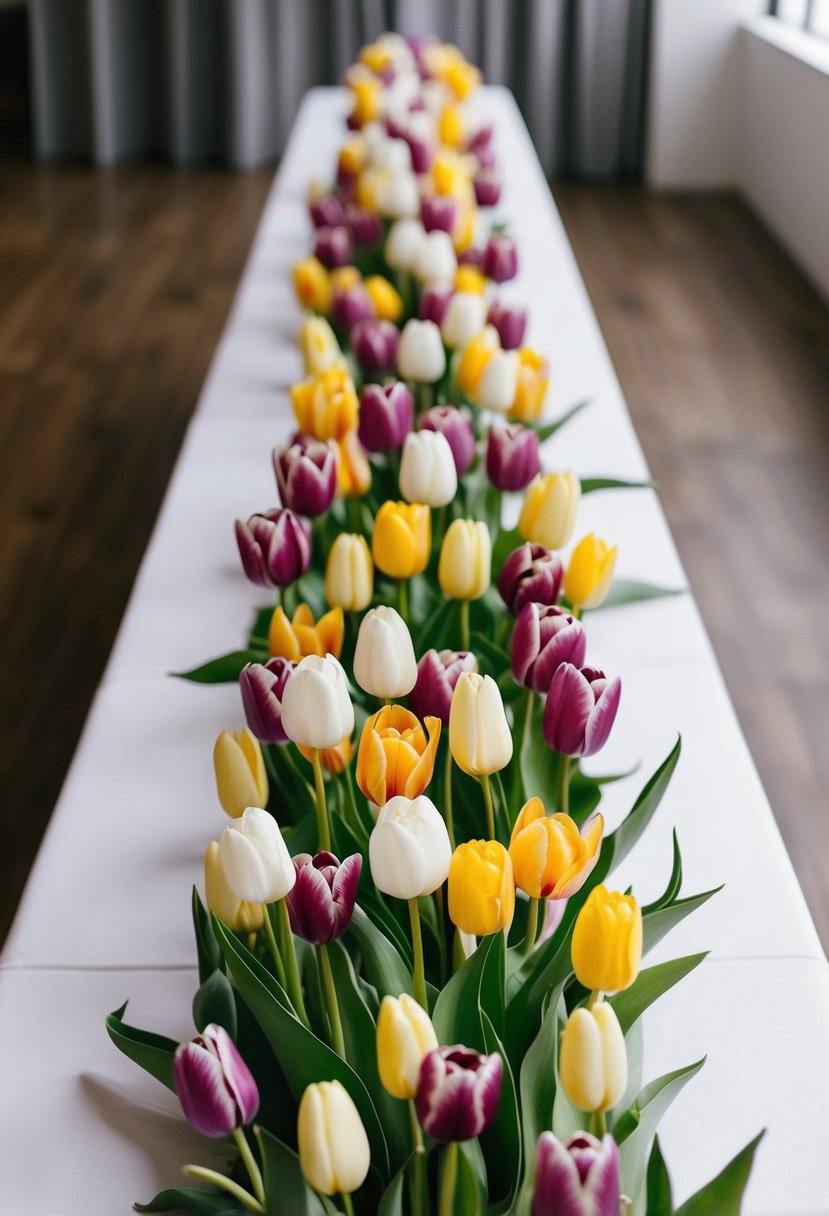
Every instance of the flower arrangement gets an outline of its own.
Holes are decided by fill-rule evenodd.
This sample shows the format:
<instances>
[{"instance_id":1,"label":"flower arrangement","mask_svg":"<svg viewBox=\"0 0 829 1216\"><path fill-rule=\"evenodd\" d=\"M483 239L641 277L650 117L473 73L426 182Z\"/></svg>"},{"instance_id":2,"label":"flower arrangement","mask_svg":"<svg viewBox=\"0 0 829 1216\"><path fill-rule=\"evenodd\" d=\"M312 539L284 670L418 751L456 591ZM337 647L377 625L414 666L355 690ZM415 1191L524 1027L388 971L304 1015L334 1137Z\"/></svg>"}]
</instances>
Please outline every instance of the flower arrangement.
<instances>
[{"instance_id":1,"label":"flower arrangement","mask_svg":"<svg viewBox=\"0 0 829 1216\"><path fill-rule=\"evenodd\" d=\"M621 680L589 665L589 613L667 592L614 579L616 549L592 533L578 540L565 563L583 495L626 482L543 469L542 445L586 403L553 422L541 422L550 374L545 356L523 345L526 315L499 300L495 287L517 275L516 245L483 217L501 194L489 126L479 118L477 71L454 48L430 39L386 36L364 49L345 79L353 105L332 188L313 185L308 206L315 231L313 253L294 267L294 290L307 313L299 337L308 376L290 392L298 432L272 455L279 504L235 525L242 568L272 598L255 616L247 646L185 674L200 683L238 680L246 727L220 732L213 750L218 799L230 822L206 850L203 893L192 893L200 985L193 1001L196 1036L183 1045L126 1024L122 1008L106 1020L115 1045L178 1093L184 1115L197 1131L236 1146L227 1174L189 1164L184 1172L207 1187L169 1189L138 1210L369 1215L671 1216L671 1185L655 1134L658 1119L702 1061L646 1082L641 1075L641 1015L703 960L700 954L642 968L643 954L715 892L682 896L679 847L662 895L644 908L615 873L655 814L680 756L679 741L612 832L599 809L605 783L581 767L605 745L621 705ZM676 1213L738 1210L756 1141Z\"/></svg>"}]
</instances>

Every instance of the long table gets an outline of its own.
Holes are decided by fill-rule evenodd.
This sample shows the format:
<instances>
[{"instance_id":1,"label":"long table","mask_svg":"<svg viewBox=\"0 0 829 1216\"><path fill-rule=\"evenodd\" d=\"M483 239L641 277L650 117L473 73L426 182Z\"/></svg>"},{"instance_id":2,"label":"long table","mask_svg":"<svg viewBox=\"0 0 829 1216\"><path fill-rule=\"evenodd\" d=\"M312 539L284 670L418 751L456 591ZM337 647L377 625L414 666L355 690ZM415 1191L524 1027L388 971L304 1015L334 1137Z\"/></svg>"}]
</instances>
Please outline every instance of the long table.
<instances>
[{"instance_id":1,"label":"long table","mask_svg":"<svg viewBox=\"0 0 829 1216\"><path fill-rule=\"evenodd\" d=\"M226 328L189 429L112 655L0 962L0 1074L1 1216L116 1216L178 1181L185 1160L221 1164L223 1148L197 1138L180 1117L175 1099L113 1049L104 1031L103 1016L130 997L129 1020L175 1037L190 1037L195 954L190 923L190 888L201 881L204 846L225 824L213 786L211 751L218 730L243 724L237 688L193 686L167 676L241 643L250 615L263 598L241 575L231 522L275 503L269 452L291 427L288 387L302 375L290 268L310 243L305 198L309 178L329 175L341 134L345 100L338 89L315 89L303 101ZM709 949L707 961L645 1015L645 1079L709 1055L705 1069L681 1092L659 1132L680 1200L708 1179L763 1126L769 1127L746 1195L745 1216L827 1216L829 1195L819 1146L829 1138L829 1051L829 968L736 718L693 598L688 591L673 598L597 612L588 619L591 662L623 676L622 707L609 744L591 763L595 772L639 771L607 788L603 808L612 828L681 732L684 756L658 815L616 876L646 903L664 889L671 866L671 828L679 835L686 893L725 888L659 944L649 961ZM530 308L529 342L549 355L553 372L551 417L587 396L593 403L550 441L546 465L587 474L644 480L648 470L564 230L514 100L505 89L488 88L483 103L492 119L505 187L499 209L519 247L520 275L502 294ZM606 490L585 497L578 526L612 538L619 546L619 575L682 588L686 578L653 490Z\"/></svg>"}]
</instances>

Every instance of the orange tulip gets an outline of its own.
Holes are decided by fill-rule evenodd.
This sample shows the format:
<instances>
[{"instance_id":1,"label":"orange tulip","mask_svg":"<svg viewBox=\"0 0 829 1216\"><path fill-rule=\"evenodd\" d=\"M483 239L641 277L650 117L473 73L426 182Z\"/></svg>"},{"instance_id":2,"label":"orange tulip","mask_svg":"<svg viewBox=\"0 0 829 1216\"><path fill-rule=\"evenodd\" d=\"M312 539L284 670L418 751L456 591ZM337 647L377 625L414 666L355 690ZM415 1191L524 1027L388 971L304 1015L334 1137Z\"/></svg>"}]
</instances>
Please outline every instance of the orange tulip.
<instances>
[{"instance_id":1,"label":"orange tulip","mask_svg":"<svg viewBox=\"0 0 829 1216\"><path fill-rule=\"evenodd\" d=\"M281 605L277 607L272 617L269 630L269 644L272 657L283 657L296 662L309 655L323 656L328 653L339 659L344 641L344 617L341 607L335 607L320 617L316 623L308 604L301 603L290 620Z\"/></svg>"},{"instance_id":2,"label":"orange tulip","mask_svg":"<svg viewBox=\"0 0 829 1216\"><path fill-rule=\"evenodd\" d=\"M548 816L540 797L533 797L523 807L514 826L509 847L516 884L533 898L565 899L580 889L595 866L598 859L604 828L603 818L599 813L586 823L584 836L575 821L565 814L559 813Z\"/></svg>"},{"instance_id":3,"label":"orange tulip","mask_svg":"<svg viewBox=\"0 0 829 1216\"><path fill-rule=\"evenodd\" d=\"M412 712L398 704L386 705L366 721L361 735L356 764L356 779L361 790L376 806L383 806L393 797L400 795L414 800L427 788L433 774L436 753L441 731L440 718L428 716L424 719L426 731Z\"/></svg>"},{"instance_id":4,"label":"orange tulip","mask_svg":"<svg viewBox=\"0 0 829 1216\"><path fill-rule=\"evenodd\" d=\"M351 738L347 736L334 748L319 749L319 756L322 766L326 771L334 775L339 775L347 768L353 753L353 746ZM313 759L313 748L301 746L299 750L310 763Z\"/></svg>"},{"instance_id":5,"label":"orange tulip","mask_svg":"<svg viewBox=\"0 0 829 1216\"><path fill-rule=\"evenodd\" d=\"M355 430L350 430L338 443L338 486L340 495L344 497L353 496L361 496L367 492L371 485L371 467L366 453Z\"/></svg>"}]
</instances>

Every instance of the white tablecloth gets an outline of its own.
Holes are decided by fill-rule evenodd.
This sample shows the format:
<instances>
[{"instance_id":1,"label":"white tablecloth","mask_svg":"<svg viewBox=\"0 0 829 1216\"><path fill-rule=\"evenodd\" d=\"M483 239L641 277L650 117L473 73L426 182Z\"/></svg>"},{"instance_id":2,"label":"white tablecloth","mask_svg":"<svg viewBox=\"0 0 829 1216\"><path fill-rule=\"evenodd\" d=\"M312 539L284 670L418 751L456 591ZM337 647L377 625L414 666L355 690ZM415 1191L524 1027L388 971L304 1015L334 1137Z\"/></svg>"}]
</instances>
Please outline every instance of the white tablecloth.
<instances>
[{"instance_id":1,"label":"white tablecloth","mask_svg":"<svg viewBox=\"0 0 829 1216\"><path fill-rule=\"evenodd\" d=\"M184 1038L194 981L189 888L200 880L204 845L224 825L213 787L211 749L217 731L243 722L236 688L187 686L166 676L242 643L247 619L262 598L241 574L231 521L275 502L269 452L291 426L287 388L302 373L289 268L310 243L304 198L308 179L329 173L341 133L342 96L335 90L314 90L303 104L226 330L186 440L107 670L0 963L0 1143L4 1147L0 1216L114 1216L162 1186L178 1184L177 1167L189 1158L210 1162L163 1090L117 1053L103 1031L103 1016L133 994L130 1016L139 1024ZM607 790L605 812L614 824L681 731L684 755L658 817L617 875L646 901L663 889L671 864L671 827L679 832L688 894L725 883L726 889L658 945L653 960L709 948L712 958L650 1011L646 1023L646 1077L709 1055L708 1064L681 1094L661 1129L679 1200L709 1177L763 1125L769 1127L746 1198L746 1216L826 1216L829 1204L820 1152L808 1149L827 1140L829 969L736 720L693 599L685 596L598 613L588 621L591 661L622 675L624 690L618 724L593 770L621 771L640 759L641 771ZM648 472L568 242L513 100L506 91L488 88L484 103L493 120L505 186L501 210L519 247L521 274L502 294L530 308L529 341L551 356L553 417L584 396L594 403L550 442L548 465L590 473L642 479ZM594 528L620 545L619 575L683 587L685 576L654 492L605 491L584 499L579 533Z\"/></svg>"}]
</instances>

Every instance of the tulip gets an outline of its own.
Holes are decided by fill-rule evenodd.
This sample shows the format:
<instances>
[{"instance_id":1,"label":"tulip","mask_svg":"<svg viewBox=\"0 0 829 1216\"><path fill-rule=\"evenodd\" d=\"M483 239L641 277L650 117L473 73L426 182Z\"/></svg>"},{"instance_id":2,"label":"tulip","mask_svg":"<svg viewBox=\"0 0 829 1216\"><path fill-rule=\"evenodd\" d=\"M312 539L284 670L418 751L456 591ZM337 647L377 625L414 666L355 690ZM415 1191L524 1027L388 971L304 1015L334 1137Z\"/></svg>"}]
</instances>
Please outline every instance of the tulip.
<instances>
[{"instance_id":1,"label":"tulip","mask_svg":"<svg viewBox=\"0 0 829 1216\"><path fill-rule=\"evenodd\" d=\"M584 1132L578 1132L563 1143L549 1130L539 1136L536 1150L535 1181L532 1216L621 1216L619 1152L614 1138L606 1133L601 1141Z\"/></svg>"},{"instance_id":2,"label":"tulip","mask_svg":"<svg viewBox=\"0 0 829 1216\"><path fill-rule=\"evenodd\" d=\"M289 509L277 508L251 516L246 523L237 519L235 523L235 533L244 571L248 578L257 585L265 587L284 587L290 585L308 569L311 557L311 537L309 528Z\"/></svg>"},{"instance_id":3,"label":"tulip","mask_svg":"<svg viewBox=\"0 0 829 1216\"><path fill-rule=\"evenodd\" d=\"M333 748L318 749L318 757L323 769L333 775L339 775L344 772L350 763L353 752L353 745L350 737L346 736ZM314 751L311 747L300 746L299 750L306 760L313 764L314 760Z\"/></svg>"},{"instance_id":4,"label":"tulip","mask_svg":"<svg viewBox=\"0 0 829 1216\"><path fill-rule=\"evenodd\" d=\"M495 327L499 335L501 345L504 350L514 350L520 348L524 337L527 319L527 313L523 310L511 308L494 301L490 307L487 319L487 323Z\"/></svg>"},{"instance_id":5,"label":"tulip","mask_svg":"<svg viewBox=\"0 0 829 1216\"><path fill-rule=\"evenodd\" d=\"M334 289L332 303L332 319L335 326L342 330L349 331L361 321L375 318L376 312L372 298L363 282L359 281L343 289Z\"/></svg>"},{"instance_id":6,"label":"tulip","mask_svg":"<svg viewBox=\"0 0 829 1216\"><path fill-rule=\"evenodd\" d=\"M395 898L410 900L429 895L444 883L449 873L452 853L446 826L440 813L427 796L421 795L413 799L396 795L379 809L377 820L369 841L369 857L372 879L379 891Z\"/></svg>"},{"instance_id":7,"label":"tulip","mask_svg":"<svg viewBox=\"0 0 829 1216\"><path fill-rule=\"evenodd\" d=\"M563 663L553 675L546 702L543 721L544 736L548 746L570 757L591 756L600 750L606 742L616 717L621 693L621 680L617 677L609 682L603 672L586 667L581 670L569 663Z\"/></svg>"},{"instance_id":8,"label":"tulip","mask_svg":"<svg viewBox=\"0 0 829 1216\"><path fill-rule=\"evenodd\" d=\"M324 614L315 622L309 606L303 602L297 608L290 620L281 605L274 610L269 629L269 647L273 658L281 657L297 663L306 656L331 654L338 658L341 654L344 637L344 620L341 607L336 607Z\"/></svg>"},{"instance_id":9,"label":"tulip","mask_svg":"<svg viewBox=\"0 0 829 1216\"><path fill-rule=\"evenodd\" d=\"M441 589L447 597L465 601L481 598L489 586L491 566L491 541L489 531L485 523L473 520L455 519L450 525L444 537L441 547L438 570L438 576Z\"/></svg>"},{"instance_id":10,"label":"tulip","mask_svg":"<svg viewBox=\"0 0 829 1216\"><path fill-rule=\"evenodd\" d=\"M365 287L372 301L378 319L396 323L401 317L403 310L403 302L399 293L388 279L380 275L371 275L365 281Z\"/></svg>"},{"instance_id":11,"label":"tulip","mask_svg":"<svg viewBox=\"0 0 829 1216\"><path fill-rule=\"evenodd\" d=\"M369 452L390 452L398 449L412 428L414 415L414 401L411 391L403 381L395 381L383 386L372 384L364 386L360 400L359 438L364 448Z\"/></svg>"},{"instance_id":12,"label":"tulip","mask_svg":"<svg viewBox=\"0 0 829 1216\"><path fill-rule=\"evenodd\" d=\"M346 222L346 215L341 199L333 194L324 194L311 200L309 204L310 217L315 229L326 228L336 228Z\"/></svg>"},{"instance_id":13,"label":"tulip","mask_svg":"<svg viewBox=\"0 0 829 1216\"><path fill-rule=\"evenodd\" d=\"M344 611L361 612L370 604L373 593L373 563L368 546L364 538L358 534L340 533L329 551L326 567L325 582L325 595L328 603ZM339 653L328 646L329 651L335 654Z\"/></svg>"},{"instance_id":14,"label":"tulip","mask_svg":"<svg viewBox=\"0 0 829 1216\"><path fill-rule=\"evenodd\" d=\"M408 694L414 686L417 676L417 668L411 636L405 622L393 607L383 605L366 613L361 622L354 653L353 666L354 678L365 692L382 699L398 698Z\"/></svg>"},{"instance_id":15,"label":"tulip","mask_svg":"<svg viewBox=\"0 0 829 1216\"><path fill-rule=\"evenodd\" d=\"M226 827L219 841L219 859L229 886L240 899L248 903L267 904L283 898L293 887L296 877L291 859L276 820L266 811L254 806L248 806L238 821L238 826Z\"/></svg>"},{"instance_id":16,"label":"tulip","mask_svg":"<svg viewBox=\"0 0 829 1216\"><path fill-rule=\"evenodd\" d=\"M435 431L443 435L448 442L452 452L458 477L463 476L469 468L476 454L476 443L471 418L467 410L449 406L434 406L422 415L419 422L420 429Z\"/></svg>"},{"instance_id":17,"label":"tulip","mask_svg":"<svg viewBox=\"0 0 829 1216\"><path fill-rule=\"evenodd\" d=\"M513 920L515 903L515 886L512 864L508 851L498 840L474 840L458 845L452 855L448 878L448 906L450 919L461 931L477 936L484 936L509 928Z\"/></svg>"},{"instance_id":18,"label":"tulip","mask_svg":"<svg viewBox=\"0 0 829 1216\"><path fill-rule=\"evenodd\" d=\"M422 1061L415 1102L418 1116L426 1134L439 1143L465 1141L481 1135L493 1122L498 1108L503 1069L502 1057L496 1052L486 1056L460 1045L435 1048Z\"/></svg>"},{"instance_id":19,"label":"tulip","mask_svg":"<svg viewBox=\"0 0 829 1216\"><path fill-rule=\"evenodd\" d=\"M293 661L280 656L269 660L266 664L250 663L243 668L239 677L240 690L246 719L249 728L261 743L282 744L288 741L282 726L282 700L287 682L296 665ZM240 802L242 807L267 801L267 792L263 799L261 791L254 797L245 796Z\"/></svg>"},{"instance_id":20,"label":"tulip","mask_svg":"<svg viewBox=\"0 0 829 1216\"><path fill-rule=\"evenodd\" d=\"M349 1194L361 1186L367 1176L370 1165L370 1147L363 1123L351 1097L338 1080L310 1084L304 1092L298 1110L298 1152L303 1175L313 1189L324 1195Z\"/></svg>"},{"instance_id":21,"label":"tulip","mask_svg":"<svg viewBox=\"0 0 829 1216\"><path fill-rule=\"evenodd\" d=\"M323 266L330 270L350 263L352 251L352 243L349 231L344 225L334 227L324 227L317 229L314 244L314 255Z\"/></svg>"},{"instance_id":22,"label":"tulip","mask_svg":"<svg viewBox=\"0 0 829 1216\"><path fill-rule=\"evenodd\" d=\"M496 162L494 151L489 147L483 147L477 151L476 156L479 166L482 171L490 171L495 168Z\"/></svg>"},{"instance_id":23,"label":"tulip","mask_svg":"<svg viewBox=\"0 0 829 1216\"><path fill-rule=\"evenodd\" d=\"M450 300L444 316L441 328L442 337L446 345L453 349L462 350L471 339L484 327L486 316L486 303L480 295L468 292L456 292Z\"/></svg>"},{"instance_id":24,"label":"tulip","mask_svg":"<svg viewBox=\"0 0 829 1216\"><path fill-rule=\"evenodd\" d=\"M264 916L263 906L259 903L242 902L229 885L223 871L219 854L219 843L212 840L208 845L205 855L205 902L209 911L219 918L231 931L239 933L255 933L262 927Z\"/></svg>"},{"instance_id":25,"label":"tulip","mask_svg":"<svg viewBox=\"0 0 829 1216\"><path fill-rule=\"evenodd\" d=\"M501 193L501 185L499 177L492 168L484 167L476 175L473 182L477 206L487 208L496 206L500 199Z\"/></svg>"},{"instance_id":26,"label":"tulip","mask_svg":"<svg viewBox=\"0 0 829 1216\"><path fill-rule=\"evenodd\" d=\"M354 726L354 710L349 696L346 675L337 659L330 653L323 656L307 655L298 665L286 687L282 706L283 726L288 738L299 745L319 749L335 748L343 738L351 736Z\"/></svg>"},{"instance_id":27,"label":"tulip","mask_svg":"<svg viewBox=\"0 0 829 1216\"><path fill-rule=\"evenodd\" d=\"M340 440L357 426L359 403L352 378L341 368L333 368L312 379L293 385L291 389L292 405L300 431L321 441Z\"/></svg>"},{"instance_id":28,"label":"tulip","mask_svg":"<svg viewBox=\"0 0 829 1216\"><path fill-rule=\"evenodd\" d=\"M465 672L477 672L478 666L475 656L469 652L459 652L446 649L439 652L433 649L424 654L418 664L417 681L409 696L409 702L414 713L424 721L430 715L439 719L444 726L448 726L453 693L460 676Z\"/></svg>"},{"instance_id":29,"label":"tulip","mask_svg":"<svg viewBox=\"0 0 829 1216\"><path fill-rule=\"evenodd\" d=\"M532 543L538 543L549 549L559 549L567 543L573 531L581 497L581 486L579 480L573 472L540 474L534 478L526 492L518 524L518 528L522 536Z\"/></svg>"},{"instance_id":30,"label":"tulip","mask_svg":"<svg viewBox=\"0 0 829 1216\"><path fill-rule=\"evenodd\" d=\"M505 767L511 759L513 748L512 736L506 718L500 692L492 677L465 671L458 679L452 699L449 723L449 736L452 753L456 763L467 774L477 777L491 774Z\"/></svg>"},{"instance_id":31,"label":"tulip","mask_svg":"<svg viewBox=\"0 0 829 1216\"><path fill-rule=\"evenodd\" d=\"M356 430L347 433L337 444L338 464L338 484L339 492L342 497L361 496L367 492L371 485L371 467L365 450L360 442Z\"/></svg>"},{"instance_id":32,"label":"tulip","mask_svg":"<svg viewBox=\"0 0 829 1216\"><path fill-rule=\"evenodd\" d=\"M459 265L453 281L456 292L461 293L472 294L483 297L487 287L487 281L477 266L466 263L461 263L459 254Z\"/></svg>"},{"instance_id":33,"label":"tulip","mask_svg":"<svg viewBox=\"0 0 829 1216\"><path fill-rule=\"evenodd\" d=\"M301 306L317 313L328 314L331 308L332 292L329 276L324 266L313 256L299 262L294 266L293 273L294 284L297 298Z\"/></svg>"},{"instance_id":34,"label":"tulip","mask_svg":"<svg viewBox=\"0 0 829 1216\"><path fill-rule=\"evenodd\" d=\"M457 381L462 393L471 400L476 400L477 391L485 368L496 352L500 350L498 335L494 327L487 325L466 343L457 365Z\"/></svg>"},{"instance_id":35,"label":"tulip","mask_svg":"<svg viewBox=\"0 0 829 1216\"><path fill-rule=\"evenodd\" d=\"M216 783L220 803L227 814L233 818L241 816L248 805L267 804L269 791L267 775L259 742L247 728L238 732L222 731L217 738L213 754Z\"/></svg>"},{"instance_id":36,"label":"tulip","mask_svg":"<svg viewBox=\"0 0 829 1216\"><path fill-rule=\"evenodd\" d=\"M576 545L571 555L564 578L564 591L570 603L580 609L592 609L597 607L605 600L611 584L615 567L617 551L616 547L609 547L605 541L590 533Z\"/></svg>"},{"instance_id":37,"label":"tulip","mask_svg":"<svg viewBox=\"0 0 829 1216\"><path fill-rule=\"evenodd\" d=\"M458 257L459 267L464 266L476 269L480 271L483 259L483 249L471 246L459 252Z\"/></svg>"},{"instance_id":38,"label":"tulip","mask_svg":"<svg viewBox=\"0 0 829 1216\"><path fill-rule=\"evenodd\" d=\"M332 292L346 292L351 288L363 282L361 273L357 267L353 265L346 265L348 266L338 267L330 272L330 279Z\"/></svg>"},{"instance_id":39,"label":"tulip","mask_svg":"<svg viewBox=\"0 0 829 1216\"><path fill-rule=\"evenodd\" d=\"M173 1083L187 1121L202 1135L219 1138L229 1135L253 1120L259 1108L260 1098L255 1080L227 1031L221 1026L211 1023L190 1042L179 1044L174 1054L172 1066Z\"/></svg>"},{"instance_id":40,"label":"tulip","mask_svg":"<svg viewBox=\"0 0 829 1216\"><path fill-rule=\"evenodd\" d=\"M641 963L643 943L643 926L641 909L633 896L609 891L603 884L592 890L576 919L571 945L573 968L580 983L587 988L611 993L621 991L629 987L637 977Z\"/></svg>"},{"instance_id":41,"label":"tulip","mask_svg":"<svg viewBox=\"0 0 829 1216\"><path fill-rule=\"evenodd\" d=\"M350 341L353 353L364 374L372 376L380 376L391 372L396 366L397 350L399 335L396 326L387 320L366 319L355 325L350 334Z\"/></svg>"},{"instance_id":42,"label":"tulip","mask_svg":"<svg viewBox=\"0 0 829 1216\"><path fill-rule=\"evenodd\" d=\"M441 196L430 198L424 198L421 207L421 218L425 232L440 231L451 234L455 223L457 212L457 203L451 196Z\"/></svg>"},{"instance_id":43,"label":"tulip","mask_svg":"<svg viewBox=\"0 0 829 1216\"><path fill-rule=\"evenodd\" d=\"M618 1019L611 1005L600 1000L590 1008L580 1007L573 1011L562 1034L558 1062L559 1080L568 1099L581 1110L590 1113L610 1110L620 1102L627 1086L628 1068L625 1041Z\"/></svg>"},{"instance_id":44,"label":"tulip","mask_svg":"<svg viewBox=\"0 0 829 1216\"><path fill-rule=\"evenodd\" d=\"M400 796L413 800L425 791L432 777L441 728L441 719L431 716L424 718L426 731L413 712L400 705L386 705L365 721L357 754L356 775L357 784L366 797L377 806L383 806L393 797Z\"/></svg>"},{"instance_id":45,"label":"tulip","mask_svg":"<svg viewBox=\"0 0 829 1216\"><path fill-rule=\"evenodd\" d=\"M425 236L425 232L421 223L414 219L402 219L393 224L389 231L384 251L387 264L397 270L412 272L415 266L419 247Z\"/></svg>"},{"instance_id":46,"label":"tulip","mask_svg":"<svg viewBox=\"0 0 829 1216\"><path fill-rule=\"evenodd\" d=\"M358 207L354 205L348 205L345 210L345 222L351 234L354 244L362 249L375 249L382 243L383 235L383 228L382 219L375 213Z\"/></svg>"},{"instance_id":47,"label":"tulip","mask_svg":"<svg viewBox=\"0 0 829 1216\"><path fill-rule=\"evenodd\" d=\"M403 497L411 503L423 503L431 507L442 507L451 502L457 493L458 479L454 457L449 443L442 433L427 429L407 434L403 446L399 477L400 489Z\"/></svg>"},{"instance_id":48,"label":"tulip","mask_svg":"<svg viewBox=\"0 0 829 1216\"><path fill-rule=\"evenodd\" d=\"M375 518L372 542L372 552L375 565L388 576L399 579L410 578L426 569L431 547L431 520L429 507L424 504L387 501L382 504Z\"/></svg>"},{"instance_id":49,"label":"tulip","mask_svg":"<svg viewBox=\"0 0 829 1216\"><path fill-rule=\"evenodd\" d=\"M581 831L575 821L567 815L558 813L548 816L540 798L534 796L523 807L513 828L509 848L516 885L533 899L564 899L576 893L583 885L597 863L604 829L603 817L598 813L588 820Z\"/></svg>"},{"instance_id":50,"label":"tulip","mask_svg":"<svg viewBox=\"0 0 829 1216\"><path fill-rule=\"evenodd\" d=\"M489 238L484 249L481 269L486 277L498 283L502 283L515 277L518 269L517 251L514 242L508 237L499 233L493 233Z\"/></svg>"},{"instance_id":51,"label":"tulip","mask_svg":"<svg viewBox=\"0 0 829 1216\"><path fill-rule=\"evenodd\" d=\"M329 323L324 317L307 313L300 327L300 343L303 353L306 375L318 375L332 367L341 366L343 357L335 335Z\"/></svg>"},{"instance_id":52,"label":"tulip","mask_svg":"<svg viewBox=\"0 0 829 1216\"><path fill-rule=\"evenodd\" d=\"M296 872L296 882L286 899L292 930L299 937L313 945L320 945L342 937L350 925L355 905L362 863L361 854L353 854L340 863L334 855L328 852L319 852L314 857L306 853L295 855L293 862Z\"/></svg>"},{"instance_id":53,"label":"tulip","mask_svg":"<svg viewBox=\"0 0 829 1216\"><path fill-rule=\"evenodd\" d=\"M457 268L456 256L450 236L445 231L435 230L424 235L417 249L413 272L420 281L425 283L451 280Z\"/></svg>"},{"instance_id":54,"label":"tulip","mask_svg":"<svg viewBox=\"0 0 829 1216\"><path fill-rule=\"evenodd\" d=\"M368 150L365 139L359 136L355 136L347 141L341 148L338 157L337 170L336 175L341 194L345 192L346 196L350 197L355 179L365 164L368 154Z\"/></svg>"},{"instance_id":55,"label":"tulip","mask_svg":"<svg viewBox=\"0 0 829 1216\"><path fill-rule=\"evenodd\" d=\"M399 171L392 173L386 173L378 182L375 195L377 211L383 216L392 219L411 218L417 216L420 206L420 196L417 178L412 172Z\"/></svg>"},{"instance_id":56,"label":"tulip","mask_svg":"<svg viewBox=\"0 0 829 1216\"><path fill-rule=\"evenodd\" d=\"M519 364L516 394L509 412L511 417L524 422L535 421L541 414L549 382L549 370L546 358L528 348L521 348L518 352Z\"/></svg>"},{"instance_id":57,"label":"tulip","mask_svg":"<svg viewBox=\"0 0 829 1216\"><path fill-rule=\"evenodd\" d=\"M272 458L278 489L283 506L302 516L316 517L327 511L333 500L337 486L337 461L335 449L327 443L302 437L289 446L274 448Z\"/></svg>"},{"instance_id":58,"label":"tulip","mask_svg":"<svg viewBox=\"0 0 829 1216\"><path fill-rule=\"evenodd\" d=\"M406 324L401 334L398 350L398 371L403 378L418 383L434 383L443 376L446 364L444 348L439 328L433 322L411 319Z\"/></svg>"},{"instance_id":59,"label":"tulip","mask_svg":"<svg viewBox=\"0 0 829 1216\"><path fill-rule=\"evenodd\" d=\"M502 567L498 580L499 593L509 609L517 615L528 602L551 605L557 604L563 576L563 565L559 556L540 545L525 543L511 553Z\"/></svg>"},{"instance_id":60,"label":"tulip","mask_svg":"<svg viewBox=\"0 0 829 1216\"><path fill-rule=\"evenodd\" d=\"M509 410L515 397L518 372L518 356L514 351L496 350L485 364L476 388L473 400L479 407L503 413Z\"/></svg>"},{"instance_id":61,"label":"tulip","mask_svg":"<svg viewBox=\"0 0 829 1216\"><path fill-rule=\"evenodd\" d=\"M511 645L511 670L516 682L544 695L548 690L554 674L562 663L569 663L578 668L583 664L586 651L586 636L582 623L560 607L528 603L518 615Z\"/></svg>"},{"instance_id":62,"label":"tulip","mask_svg":"<svg viewBox=\"0 0 829 1216\"><path fill-rule=\"evenodd\" d=\"M494 486L501 491L512 492L525 489L541 470L539 451L539 441L536 432L519 424L493 428L489 431L486 456L487 475Z\"/></svg>"},{"instance_id":63,"label":"tulip","mask_svg":"<svg viewBox=\"0 0 829 1216\"><path fill-rule=\"evenodd\" d=\"M422 1061L428 1053L438 1047L438 1040L428 1013L410 996L404 993L398 998L388 995L382 1000L377 1021L376 1040L378 1069L382 1085L393 1097L403 1100L412 1100L416 1095Z\"/></svg>"},{"instance_id":64,"label":"tulip","mask_svg":"<svg viewBox=\"0 0 829 1216\"><path fill-rule=\"evenodd\" d=\"M454 293L452 284L429 283L424 288L421 294L418 316L421 321L429 320L438 326L441 326L450 300Z\"/></svg>"}]
</instances>

